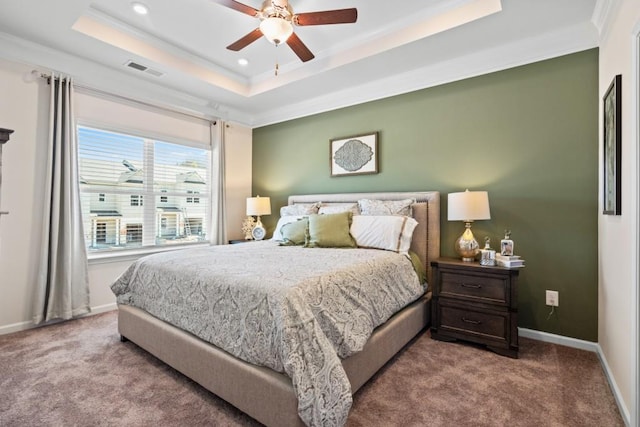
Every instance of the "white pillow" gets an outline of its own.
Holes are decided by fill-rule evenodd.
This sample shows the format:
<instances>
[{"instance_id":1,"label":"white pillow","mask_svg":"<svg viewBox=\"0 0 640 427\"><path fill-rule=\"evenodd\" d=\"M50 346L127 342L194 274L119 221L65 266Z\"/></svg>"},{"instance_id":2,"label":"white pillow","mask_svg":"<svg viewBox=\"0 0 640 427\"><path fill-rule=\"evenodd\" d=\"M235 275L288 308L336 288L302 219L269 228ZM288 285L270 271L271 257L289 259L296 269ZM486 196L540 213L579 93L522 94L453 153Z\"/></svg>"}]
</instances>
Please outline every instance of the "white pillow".
<instances>
[{"instance_id":1,"label":"white pillow","mask_svg":"<svg viewBox=\"0 0 640 427\"><path fill-rule=\"evenodd\" d=\"M358 201L359 209L362 215L376 215L380 216L389 215L397 215L412 216L412 212L411 205L416 201L412 199L398 200L382 200L362 199Z\"/></svg>"},{"instance_id":2,"label":"white pillow","mask_svg":"<svg viewBox=\"0 0 640 427\"><path fill-rule=\"evenodd\" d=\"M351 211L355 215L359 215L360 213L357 203L333 203L331 204L322 204L318 210L318 214L330 214L346 212Z\"/></svg>"},{"instance_id":3,"label":"white pillow","mask_svg":"<svg viewBox=\"0 0 640 427\"><path fill-rule=\"evenodd\" d=\"M283 206L280 210L280 215L281 217L285 216L304 215L314 214L318 213L318 210L321 203L319 202L315 202L317 203L303 204L304 203Z\"/></svg>"},{"instance_id":4,"label":"white pillow","mask_svg":"<svg viewBox=\"0 0 640 427\"><path fill-rule=\"evenodd\" d=\"M414 230L418 224L416 220L410 217L395 215L378 216L376 215L358 215L353 217L350 232L356 241L358 247L381 249L397 252L403 254L408 254Z\"/></svg>"},{"instance_id":5,"label":"white pillow","mask_svg":"<svg viewBox=\"0 0 640 427\"><path fill-rule=\"evenodd\" d=\"M307 215L291 215L289 216L281 216L279 220L274 231L273 236L271 240L278 241L282 241L283 237L281 231L281 227L289 223L294 222L306 216Z\"/></svg>"}]
</instances>

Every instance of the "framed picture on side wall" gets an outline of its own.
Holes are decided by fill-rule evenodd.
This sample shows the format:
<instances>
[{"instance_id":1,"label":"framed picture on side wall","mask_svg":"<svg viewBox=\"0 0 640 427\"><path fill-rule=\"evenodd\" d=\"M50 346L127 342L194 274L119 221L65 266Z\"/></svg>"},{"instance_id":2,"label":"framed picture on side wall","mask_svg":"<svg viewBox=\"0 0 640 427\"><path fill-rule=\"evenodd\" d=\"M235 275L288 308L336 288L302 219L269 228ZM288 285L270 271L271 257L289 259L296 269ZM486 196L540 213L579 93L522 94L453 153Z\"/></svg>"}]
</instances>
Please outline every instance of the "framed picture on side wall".
<instances>
[{"instance_id":1,"label":"framed picture on side wall","mask_svg":"<svg viewBox=\"0 0 640 427\"><path fill-rule=\"evenodd\" d=\"M378 174L378 132L368 134L349 137L344 137L330 140L330 157L331 177L349 175Z\"/></svg>"},{"instance_id":2,"label":"framed picture on side wall","mask_svg":"<svg viewBox=\"0 0 640 427\"><path fill-rule=\"evenodd\" d=\"M603 98L603 145L604 149L603 166L603 214L610 215L621 215L621 175L620 171L621 163L621 75L616 75Z\"/></svg>"}]
</instances>

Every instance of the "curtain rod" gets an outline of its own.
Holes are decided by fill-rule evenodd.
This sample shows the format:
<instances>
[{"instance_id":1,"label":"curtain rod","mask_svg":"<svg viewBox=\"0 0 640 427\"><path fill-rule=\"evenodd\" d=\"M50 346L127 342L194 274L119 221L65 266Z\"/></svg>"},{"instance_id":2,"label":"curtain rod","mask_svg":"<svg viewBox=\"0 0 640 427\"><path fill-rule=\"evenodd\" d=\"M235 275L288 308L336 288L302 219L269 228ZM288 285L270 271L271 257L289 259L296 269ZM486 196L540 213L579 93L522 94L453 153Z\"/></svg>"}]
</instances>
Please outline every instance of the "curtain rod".
<instances>
[{"instance_id":1,"label":"curtain rod","mask_svg":"<svg viewBox=\"0 0 640 427\"><path fill-rule=\"evenodd\" d=\"M216 125L219 118L209 118L203 115L198 115L174 109L133 98L99 89L84 84L74 83L74 86L82 92L90 94L96 94L105 97L110 97L145 106L151 108L195 119L207 121L215 125ZM49 74L36 70L32 70L30 74L34 80L37 78L45 79L49 82L52 77L53 73Z\"/></svg>"}]
</instances>

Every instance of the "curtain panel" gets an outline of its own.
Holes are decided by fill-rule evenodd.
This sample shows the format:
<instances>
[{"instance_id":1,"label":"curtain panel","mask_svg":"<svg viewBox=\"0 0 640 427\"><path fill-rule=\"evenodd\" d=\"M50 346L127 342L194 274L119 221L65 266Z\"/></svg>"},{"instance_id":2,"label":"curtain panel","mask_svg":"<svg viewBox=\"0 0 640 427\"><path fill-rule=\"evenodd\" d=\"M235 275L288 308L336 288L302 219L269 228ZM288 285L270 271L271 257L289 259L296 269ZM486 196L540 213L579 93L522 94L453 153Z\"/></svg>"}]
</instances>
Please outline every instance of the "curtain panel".
<instances>
[{"instance_id":1,"label":"curtain panel","mask_svg":"<svg viewBox=\"0 0 640 427\"><path fill-rule=\"evenodd\" d=\"M90 312L88 277L88 265L83 230L78 179L78 151L74 119L74 91L72 79L65 77L52 75L49 80L50 90L49 133L47 144L47 159L45 179L42 245L34 312L34 324L56 319L69 319Z\"/></svg>"},{"instance_id":2,"label":"curtain panel","mask_svg":"<svg viewBox=\"0 0 640 427\"><path fill-rule=\"evenodd\" d=\"M210 126L211 144L212 148L211 161L212 178L211 183L211 193L212 206L210 219L211 221L211 233L210 244L227 244L226 221L225 160L225 133L226 123L220 120L217 121L211 122Z\"/></svg>"}]
</instances>

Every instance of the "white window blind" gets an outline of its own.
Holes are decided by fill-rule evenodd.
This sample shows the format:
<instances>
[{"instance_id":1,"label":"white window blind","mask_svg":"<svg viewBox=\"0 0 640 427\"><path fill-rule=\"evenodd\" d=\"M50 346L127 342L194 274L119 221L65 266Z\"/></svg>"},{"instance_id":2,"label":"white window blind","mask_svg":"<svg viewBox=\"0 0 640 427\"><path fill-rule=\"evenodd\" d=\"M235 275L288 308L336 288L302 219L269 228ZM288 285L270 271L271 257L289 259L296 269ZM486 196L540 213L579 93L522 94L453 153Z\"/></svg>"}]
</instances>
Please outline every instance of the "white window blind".
<instances>
[{"instance_id":1,"label":"white window blind","mask_svg":"<svg viewBox=\"0 0 640 427\"><path fill-rule=\"evenodd\" d=\"M196 147L87 126L78 126L79 164L80 187L86 246L90 252L135 249L148 247L206 242L209 223L211 169L209 148Z\"/></svg>"}]
</instances>

